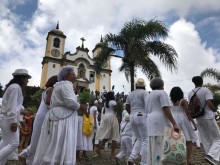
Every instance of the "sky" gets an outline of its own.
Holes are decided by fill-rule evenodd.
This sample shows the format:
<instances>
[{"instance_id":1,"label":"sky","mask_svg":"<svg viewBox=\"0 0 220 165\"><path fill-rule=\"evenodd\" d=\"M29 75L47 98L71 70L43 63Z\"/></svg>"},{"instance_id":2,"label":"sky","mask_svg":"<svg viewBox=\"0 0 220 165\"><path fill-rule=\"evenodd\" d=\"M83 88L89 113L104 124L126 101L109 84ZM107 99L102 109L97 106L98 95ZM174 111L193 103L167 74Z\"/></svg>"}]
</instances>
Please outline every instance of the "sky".
<instances>
[{"instance_id":1,"label":"sky","mask_svg":"<svg viewBox=\"0 0 220 165\"><path fill-rule=\"evenodd\" d=\"M213 68L220 71L220 5L219 0L168 0L156 0L152 1L148 0L113 0L109 1L97 0L37 0L0 0L0 82L3 86L9 82L15 69L20 68L26 68L32 76L28 84L32 86L39 86L40 82L42 67L42 62L45 50L47 33L56 27L58 20L60 29L67 36L65 46L65 52L69 51L74 54L77 47L81 45L80 37L83 37L87 40L83 43L89 50L89 55L92 56L92 50L99 41L101 36L110 33L117 34L122 28L125 22L129 22L133 19L143 19L148 20L153 19L157 19L163 22L166 26L168 30L168 36L164 42L169 44L174 47L178 54L178 70L173 72L168 71L160 62L158 58L152 57L158 66L165 84L165 91L169 94L172 87L177 86L182 87L185 97L194 86L191 80L193 76L199 75L205 68ZM112 85L115 85L114 92L130 92L130 85L125 78L124 73L119 73L118 69L121 64L121 59L112 57ZM146 89L150 91L149 82L144 74L138 69L137 78L144 78L146 82ZM203 83L218 83L210 78L205 78Z\"/></svg>"}]
</instances>

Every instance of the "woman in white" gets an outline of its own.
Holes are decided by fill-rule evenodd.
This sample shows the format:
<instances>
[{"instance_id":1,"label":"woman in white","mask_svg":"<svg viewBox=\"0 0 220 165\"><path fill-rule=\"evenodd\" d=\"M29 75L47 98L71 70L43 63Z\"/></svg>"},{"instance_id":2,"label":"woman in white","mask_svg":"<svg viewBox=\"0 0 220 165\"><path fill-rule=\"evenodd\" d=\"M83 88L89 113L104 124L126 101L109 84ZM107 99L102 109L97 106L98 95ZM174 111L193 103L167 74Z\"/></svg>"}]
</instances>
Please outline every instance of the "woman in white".
<instances>
[{"instance_id":1,"label":"woman in white","mask_svg":"<svg viewBox=\"0 0 220 165\"><path fill-rule=\"evenodd\" d=\"M178 132L179 130L175 121L169 108L170 106L169 98L167 94L164 90L164 83L162 79L158 77L154 77L150 82L150 86L152 90L147 99L146 110L148 114L147 116L147 120L148 138L149 139L148 144L148 165L162 165L162 160L164 148L163 144L165 128L167 124L167 126L170 124L169 121L173 124L174 131Z\"/></svg>"},{"instance_id":2,"label":"woman in white","mask_svg":"<svg viewBox=\"0 0 220 165\"><path fill-rule=\"evenodd\" d=\"M46 114L50 108L49 106L50 104L51 95L53 90L53 86L57 81L57 76L51 76L47 81L45 85L46 89L43 91L41 99L41 102L34 120L33 129L31 137L31 141L30 145L19 154L20 157L26 158L26 163L27 165L31 165L33 162L34 157L39 139L41 131L41 128L46 115Z\"/></svg>"},{"instance_id":3,"label":"woman in white","mask_svg":"<svg viewBox=\"0 0 220 165\"><path fill-rule=\"evenodd\" d=\"M62 164L69 165L76 165L76 151L77 133L78 125L77 110L79 109L86 113L87 107L86 105L80 105L77 101L77 99L73 89L73 83L76 78L76 76L72 67L65 67L58 73L58 82L54 86L51 98L50 107L51 108L46 115L45 119L42 126L41 133L38 144L33 163L33 165L59 165L57 164L64 165Z\"/></svg>"},{"instance_id":4,"label":"woman in white","mask_svg":"<svg viewBox=\"0 0 220 165\"><path fill-rule=\"evenodd\" d=\"M13 80L12 78L8 84L7 84L5 89L4 92L2 103L2 111L0 115L0 127L2 131L2 139L0 143L0 164L3 165L5 164L7 159L8 159L9 155L16 151L19 145L19 134L20 130L18 129L19 123L20 110L22 109L23 99L24 101L23 93L24 89L27 85L28 81L31 77L26 69L18 69L12 74L13 76ZM14 159L15 160L12 160L10 157L10 161L16 161L14 162L18 161L18 153Z\"/></svg>"},{"instance_id":5,"label":"woman in white","mask_svg":"<svg viewBox=\"0 0 220 165\"><path fill-rule=\"evenodd\" d=\"M134 135L137 139L128 160L128 165L132 165L136 159L139 153L141 154L141 165L146 165L147 163L147 147L148 143L147 124L147 115L145 111L145 102L147 98L148 94L148 93L145 89L145 83L144 79L140 78L135 82L136 89L129 94L126 100L126 109L129 114L130 112L130 122Z\"/></svg>"},{"instance_id":6,"label":"woman in white","mask_svg":"<svg viewBox=\"0 0 220 165\"><path fill-rule=\"evenodd\" d=\"M194 136L194 131L190 123L191 121L195 129L197 129L195 124L189 113L188 108L188 103L187 101L183 99L184 95L183 92L180 87L174 87L171 89L170 96L173 105L171 109L172 114L176 122L178 127L182 130L185 137L186 142L187 154L187 165L190 165L194 163L190 162L190 158L192 149L192 141L195 137Z\"/></svg>"},{"instance_id":7,"label":"woman in white","mask_svg":"<svg viewBox=\"0 0 220 165\"><path fill-rule=\"evenodd\" d=\"M115 158L115 154L116 144L119 139L119 127L118 120L116 116L117 110L117 104L114 98L114 93L112 92L108 92L106 98L106 102L104 106L104 109L105 113L102 117L101 123L96 135L96 139L101 141L97 149L95 150L98 155L100 155L100 151L102 147L108 140L112 140L111 152L111 156L110 159L114 159Z\"/></svg>"},{"instance_id":8,"label":"woman in white","mask_svg":"<svg viewBox=\"0 0 220 165\"><path fill-rule=\"evenodd\" d=\"M97 107L98 101L96 100L95 99L91 105L89 112L92 117L93 121L93 130L92 139L95 139L95 140L94 143L94 149L97 149L99 142L100 141L96 139L95 138L97 130L99 129L98 118L98 111Z\"/></svg>"}]
</instances>

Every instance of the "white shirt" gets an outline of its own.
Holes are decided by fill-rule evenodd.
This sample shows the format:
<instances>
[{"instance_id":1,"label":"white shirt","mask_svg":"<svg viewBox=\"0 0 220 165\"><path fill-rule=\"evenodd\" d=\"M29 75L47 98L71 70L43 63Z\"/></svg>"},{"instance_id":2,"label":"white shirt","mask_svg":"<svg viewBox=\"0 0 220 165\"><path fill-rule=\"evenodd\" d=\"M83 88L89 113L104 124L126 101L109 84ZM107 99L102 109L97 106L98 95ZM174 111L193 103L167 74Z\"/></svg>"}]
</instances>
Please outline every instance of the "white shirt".
<instances>
[{"instance_id":1,"label":"white shirt","mask_svg":"<svg viewBox=\"0 0 220 165\"><path fill-rule=\"evenodd\" d=\"M2 113L7 115L7 117L10 123L14 123L18 122L18 118L20 114L21 108L22 110L23 99L23 95L21 87L17 84L11 84L7 89L3 96L2 103Z\"/></svg>"},{"instance_id":2,"label":"white shirt","mask_svg":"<svg viewBox=\"0 0 220 165\"><path fill-rule=\"evenodd\" d=\"M131 115L137 112L146 112L144 111L145 107L145 102L147 98L148 94L149 95L147 91L142 89L137 89L133 91L128 95L128 96L126 100L126 104L129 104L130 106L131 111Z\"/></svg>"},{"instance_id":3,"label":"white shirt","mask_svg":"<svg viewBox=\"0 0 220 165\"><path fill-rule=\"evenodd\" d=\"M213 98L213 96L209 89L205 87L198 87L196 88L195 88L190 92L188 96L188 100L190 100L194 93L194 92L198 91L197 92L196 94L200 101L201 107L203 107L205 106L205 112L206 113L202 116L197 118L204 119L213 119L215 118L215 114L206 104L206 107L205 105L206 103L207 100L212 100Z\"/></svg>"},{"instance_id":4,"label":"white shirt","mask_svg":"<svg viewBox=\"0 0 220 165\"><path fill-rule=\"evenodd\" d=\"M97 106L93 105L90 109L89 111L91 116L93 120L94 123L94 118L96 118L96 125L98 122L98 118L97 120L98 115ZM96 116L94 116L94 114L96 111Z\"/></svg>"},{"instance_id":5,"label":"white shirt","mask_svg":"<svg viewBox=\"0 0 220 165\"><path fill-rule=\"evenodd\" d=\"M146 106L145 108L147 112L147 120L148 136L162 136L164 135L165 127L169 125L169 121L166 117L162 109L162 108L166 106L170 107L169 97L168 97L167 93L163 90L153 90L149 95L147 99Z\"/></svg>"}]
</instances>

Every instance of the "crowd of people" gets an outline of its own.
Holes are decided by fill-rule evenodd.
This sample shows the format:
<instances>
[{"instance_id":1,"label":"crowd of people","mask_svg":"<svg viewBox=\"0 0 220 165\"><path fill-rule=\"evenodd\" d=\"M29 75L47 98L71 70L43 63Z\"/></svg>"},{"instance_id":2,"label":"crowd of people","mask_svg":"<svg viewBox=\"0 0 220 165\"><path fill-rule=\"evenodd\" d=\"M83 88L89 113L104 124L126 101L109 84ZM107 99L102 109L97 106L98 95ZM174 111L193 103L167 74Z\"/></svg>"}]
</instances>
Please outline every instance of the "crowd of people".
<instances>
[{"instance_id":1,"label":"crowd of people","mask_svg":"<svg viewBox=\"0 0 220 165\"><path fill-rule=\"evenodd\" d=\"M111 151L108 159L115 160L116 164L119 165L125 160L126 164L133 165L138 157L141 156L140 165L161 165L165 163L164 154L164 140L166 127L172 128L172 130L178 134L182 132L186 141L186 160L187 165L193 165L192 158L192 146L193 142L197 142L197 147L203 146L206 155L205 158L208 162L214 165L218 165L220 158L220 137L219 128L215 119L215 113L217 110L212 103L213 97L209 89L203 86L203 79L199 75L192 78L195 88L187 95L190 101L196 91L200 104L204 108L205 113L199 117L193 119L189 110L187 100L185 100L183 92L180 87L173 87L169 95L164 90L164 81L158 77L153 78L149 84L152 91L147 91L144 79L140 78L135 82L135 89L127 96L116 94L112 91L106 92L104 97L94 97L89 104L79 103L77 96L74 91L73 84L76 79L76 75L72 67L63 67L58 75L50 77L45 85L45 89L42 94L40 105L36 114L31 116L28 109L25 114L21 112L23 108L23 92L28 82L31 77L26 69L17 69L13 74L13 79L6 86L3 97L2 108L0 115L0 127L2 131L2 139L0 143L0 165L4 165L8 162L17 164L20 157L25 158L27 165L56 165L60 164L69 165L74 165L83 159L88 160L87 151L94 151L94 157L101 157L103 148L109 143L111 144ZM83 127L84 117L92 117L92 132L89 136L83 133ZM118 99L124 102L124 108L123 112L119 111L117 103ZM120 143L120 153L116 153L116 147ZM27 123L22 126L21 114ZM118 113L122 113L122 121L117 118ZM30 127L32 117L34 120L33 127ZM24 135L31 133L28 138ZM31 141L28 139L31 135Z\"/></svg>"}]
</instances>

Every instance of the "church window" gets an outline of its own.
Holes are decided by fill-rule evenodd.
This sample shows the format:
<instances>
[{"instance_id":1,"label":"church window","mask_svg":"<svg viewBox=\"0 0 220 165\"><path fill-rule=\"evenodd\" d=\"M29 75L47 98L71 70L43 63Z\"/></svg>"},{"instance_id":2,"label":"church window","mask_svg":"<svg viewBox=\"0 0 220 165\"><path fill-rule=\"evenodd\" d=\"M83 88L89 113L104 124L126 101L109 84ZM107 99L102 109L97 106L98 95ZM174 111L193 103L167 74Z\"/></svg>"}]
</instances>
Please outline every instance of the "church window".
<instances>
[{"instance_id":1,"label":"church window","mask_svg":"<svg viewBox=\"0 0 220 165\"><path fill-rule=\"evenodd\" d=\"M103 74L103 77L105 77L105 74Z\"/></svg>"},{"instance_id":2,"label":"church window","mask_svg":"<svg viewBox=\"0 0 220 165\"><path fill-rule=\"evenodd\" d=\"M53 68L57 67L55 66L57 65L53 64Z\"/></svg>"},{"instance_id":3,"label":"church window","mask_svg":"<svg viewBox=\"0 0 220 165\"><path fill-rule=\"evenodd\" d=\"M90 82L94 82L94 77L95 73L94 72L90 72L90 77L89 78Z\"/></svg>"},{"instance_id":4,"label":"church window","mask_svg":"<svg viewBox=\"0 0 220 165\"><path fill-rule=\"evenodd\" d=\"M103 89L105 89L105 86L103 86Z\"/></svg>"},{"instance_id":5,"label":"church window","mask_svg":"<svg viewBox=\"0 0 220 165\"><path fill-rule=\"evenodd\" d=\"M83 64L80 64L78 70L78 77L81 78L85 78L86 69L85 68Z\"/></svg>"},{"instance_id":6,"label":"church window","mask_svg":"<svg viewBox=\"0 0 220 165\"><path fill-rule=\"evenodd\" d=\"M57 48L61 47L60 46L60 39L59 38L55 38L53 42L53 46Z\"/></svg>"}]
</instances>

